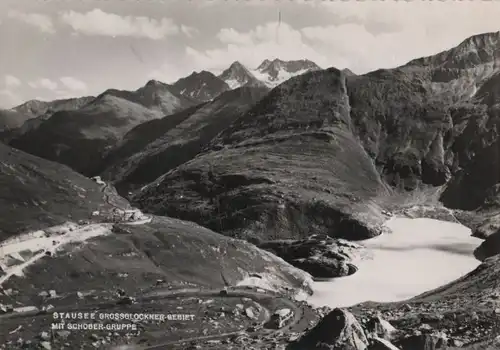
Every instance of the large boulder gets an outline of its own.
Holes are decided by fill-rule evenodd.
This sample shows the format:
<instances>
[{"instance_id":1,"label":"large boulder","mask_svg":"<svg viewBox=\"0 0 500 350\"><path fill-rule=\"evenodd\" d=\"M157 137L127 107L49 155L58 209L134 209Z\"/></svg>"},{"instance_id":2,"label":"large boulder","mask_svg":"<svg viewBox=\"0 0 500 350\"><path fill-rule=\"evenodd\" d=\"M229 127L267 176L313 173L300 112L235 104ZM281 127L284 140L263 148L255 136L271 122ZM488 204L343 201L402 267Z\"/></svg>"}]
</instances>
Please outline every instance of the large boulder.
<instances>
[{"instance_id":1,"label":"large boulder","mask_svg":"<svg viewBox=\"0 0 500 350\"><path fill-rule=\"evenodd\" d=\"M346 310L336 308L327 315L311 330L307 333L295 344L290 347L293 350L364 350L368 348L368 340L362 327L353 314Z\"/></svg>"},{"instance_id":2,"label":"large boulder","mask_svg":"<svg viewBox=\"0 0 500 350\"><path fill-rule=\"evenodd\" d=\"M488 236L481 244L481 245L474 250L474 256L479 260L483 261L488 258L492 256L496 255L500 253L500 229L494 233Z\"/></svg>"},{"instance_id":3,"label":"large boulder","mask_svg":"<svg viewBox=\"0 0 500 350\"><path fill-rule=\"evenodd\" d=\"M370 333L374 335L379 338L390 340L397 331L398 330L387 321L379 315L378 316L373 317L369 320L365 326L366 330Z\"/></svg>"},{"instance_id":4,"label":"large boulder","mask_svg":"<svg viewBox=\"0 0 500 350\"><path fill-rule=\"evenodd\" d=\"M415 350L413 349L429 350L446 349L448 345L448 340L447 336L443 333L437 332L427 333L411 335L397 341L396 345L403 350Z\"/></svg>"}]
</instances>

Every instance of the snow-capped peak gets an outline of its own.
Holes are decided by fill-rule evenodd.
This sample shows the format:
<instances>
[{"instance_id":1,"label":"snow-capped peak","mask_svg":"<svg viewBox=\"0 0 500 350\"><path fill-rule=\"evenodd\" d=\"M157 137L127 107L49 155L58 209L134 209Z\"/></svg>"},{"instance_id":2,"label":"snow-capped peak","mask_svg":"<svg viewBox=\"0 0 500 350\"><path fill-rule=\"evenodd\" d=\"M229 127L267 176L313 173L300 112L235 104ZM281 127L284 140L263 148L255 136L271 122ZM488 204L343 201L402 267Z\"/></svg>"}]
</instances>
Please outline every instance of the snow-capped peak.
<instances>
[{"instance_id":1,"label":"snow-capped peak","mask_svg":"<svg viewBox=\"0 0 500 350\"><path fill-rule=\"evenodd\" d=\"M256 70L260 70L259 71L267 69L267 68L271 63L271 61L267 59L265 59L256 69Z\"/></svg>"},{"instance_id":2,"label":"snow-capped peak","mask_svg":"<svg viewBox=\"0 0 500 350\"><path fill-rule=\"evenodd\" d=\"M284 61L277 58L272 61L266 59L252 72L254 76L269 87L274 87L291 78L314 70L320 70L321 68L311 61L307 60Z\"/></svg>"},{"instance_id":3,"label":"snow-capped peak","mask_svg":"<svg viewBox=\"0 0 500 350\"><path fill-rule=\"evenodd\" d=\"M229 85L230 89L235 89L244 86L264 86L272 88L278 85L292 77L303 74L310 71L322 69L312 61L306 60L284 61L278 58L272 60L266 59L254 70L250 70L238 61L233 62L230 67L223 71L218 77Z\"/></svg>"},{"instance_id":4,"label":"snow-capped peak","mask_svg":"<svg viewBox=\"0 0 500 350\"><path fill-rule=\"evenodd\" d=\"M235 60L228 69L224 70L218 77L227 83L231 89L235 89L244 86L263 86L264 84L258 81L256 77L243 65L239 62Z\"/></svg>"}]
</instances>

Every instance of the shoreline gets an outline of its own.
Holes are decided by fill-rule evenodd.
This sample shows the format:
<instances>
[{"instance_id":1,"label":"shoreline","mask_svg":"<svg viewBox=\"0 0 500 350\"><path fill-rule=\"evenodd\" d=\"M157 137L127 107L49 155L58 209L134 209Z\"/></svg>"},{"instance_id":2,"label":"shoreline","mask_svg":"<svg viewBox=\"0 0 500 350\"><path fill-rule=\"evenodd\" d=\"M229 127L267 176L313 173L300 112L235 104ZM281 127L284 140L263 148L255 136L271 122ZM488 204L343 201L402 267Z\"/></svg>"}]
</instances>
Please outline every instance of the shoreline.
<instances>
[{"instance_id":1,"label":"shoreline","mask_svg":"<svg viewBox=\"0 0 500 350\"><path fill-rule=\"evenodd\" d=\"M366 248L369 257L360 254L351 263L359 269L355 273L348 276L332 278L313 278L313 294L306 300L313 308L330 307L351 307L366 302L389 303L405 301L447 284L466 275L482 264L472 253L484 240L470 235L470 230L461 224L426 218L409 218L397 215L388 219L383 225L391 230L372 238L357 242ZM427 230L423 230L417 233L419 225L427 226ZM430 275L425 273L432 269L436 272ZM340 300L335 305L332 304L332 299ZM387 275L391 275L389 279L383 277ZM423 266L428 266L427 271Z\"/></svg>"}]
</instances>

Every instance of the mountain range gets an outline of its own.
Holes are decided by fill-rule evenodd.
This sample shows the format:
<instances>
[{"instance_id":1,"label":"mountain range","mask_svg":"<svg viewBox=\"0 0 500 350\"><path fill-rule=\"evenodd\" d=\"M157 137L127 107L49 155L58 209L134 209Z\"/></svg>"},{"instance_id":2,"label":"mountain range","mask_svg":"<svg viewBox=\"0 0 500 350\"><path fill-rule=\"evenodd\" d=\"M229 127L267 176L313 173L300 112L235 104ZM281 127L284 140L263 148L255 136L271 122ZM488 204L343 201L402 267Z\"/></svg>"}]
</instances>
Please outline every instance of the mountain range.
<instances>
[{"instance_id":1,"label":"mountain range","mask_svg":"<svg viewBox=\"0 0 500 350\"><path fill-rule=\"evenodd\" d=\"M279 345L288 349L455 349L487 349L485 342L497 338L499 252L500 203L500 32L472 36L450 49L428 57L417 58L401 66L360 75L334 68L322 69L310 61L266 60L253 71L236 62L218 76L207 71L196 72L170 85L152 80L136 91L108 90L98 96L59 102L62 108L34 101L12 110L30 120L4 131L0 152L0 207L5 217L0 221L1 237L13 237L25 230L43 229L66 220L110 225L113 203L129 208L134 206L152 217L151 223L115 224L113 233L56 255L28 268L27 278L15 277L6 285L19 294L0 292L0 303L38 300L33 285L62 290L67 300L79 288L96 291L109 304L109 292L116 288L141 296L168 280L177 288L229 288L214 296L207 292L215 304L234 287L280 285L268 301L259 293L264 310L282 302L295 311L291 326L279 334L260 332L255 324L244 333L255 341L239 343L240 328L224 342L204 343L206 349L257 348ZM353 315L344 310L335 310L309 331L320 311L287 299L286 288L296 292L309 289L310 276L258 247L294 242L326 242L321 236L341 241L365 240L387 232L385 224L392 213L400 216L415 208L425 207L418 216L452 220L469 227L474 235L486 239L475 253L482 262L477 269L446 286L401 303L366 303L352 308ZM380 326L369 332L369 319L384 313L400 331L379 341ZM224 319L240 323L241 317L227 317L226 309L219 305L204 316L217 318L217 333ZM10 339L12 350L19 335L0 330L0 338ZM316 265L323 263L314 247L306 246ZM290 329L295 329L303 338L294 347ZM205 306L204 301L194 300L196 311ZM245 321L255 313L244 308ZM212 336L204 333L195 339L203 341ZM336 252L329 251L328 259L336 259ZM200 323L198 329L211 328Z\"/></svg>"},{"instance_id":2,"label":"mountain range","mask_svg":"<svg viewBox=\"0 0 500 350\"><path fill-rule=\"evenodd\" d=\"M305 60L285 62L277 59L273 61L264 61L256 70L264 80L259 82L249 70L237 62L233 64L218 77L208 71L196 72L171 84L166 84L153 79L135 91L109 89L95 97L76 98L46 102L33 100L7 111L0 111L0 120L5 126L0 138L14 146L33 154L68 165L80 172L89 175L95 174L98 168L95 164L103 160L106 152L118 142L134 127L142 123L174 114L201 103L210 101L227 92L240 87L263 89L277 84L287 77L313 69L320 69L314 63ZM227 78L228 83L221 78Z\"/></svg>"},{"instance_id":3,"label":"mountain range","mask_svg":"<svg viewBox=\"0 0 500 350\"><path fill-rule=\"evenodd\" d=\"M291 77L313 70L322 69L310 60L284 61L276 58L272 61L265 59L256 69L250 70L237 61L232 64L218 76L208 71L194 72L188 76L180 79L172 84L166 84L156 80L151 80L144 86L135 91L127 91L111 89L104 92L99 96L110 95L127 99L167 115L190 104L209 101L226 91L245 86L256 87L274 87ZM64 110L75 110L82 107L96 97L74 98L50 101L31 100L11 109L0 110L0 131L19 128L26 121L33 118L41 118L46 119L56 112Z\"/></svg>"}]
</instances>

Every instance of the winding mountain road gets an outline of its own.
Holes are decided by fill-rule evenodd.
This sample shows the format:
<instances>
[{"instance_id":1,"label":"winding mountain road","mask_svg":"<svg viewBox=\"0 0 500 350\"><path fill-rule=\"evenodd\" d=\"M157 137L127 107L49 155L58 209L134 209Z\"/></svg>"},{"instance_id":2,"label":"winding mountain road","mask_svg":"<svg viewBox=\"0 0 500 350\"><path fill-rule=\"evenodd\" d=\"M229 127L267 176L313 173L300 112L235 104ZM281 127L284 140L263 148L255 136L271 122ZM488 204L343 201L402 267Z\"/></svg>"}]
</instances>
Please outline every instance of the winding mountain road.
<instances>
[{"instance_id":1,"label":"winding mountain road","mask_svg":"<svg viewBox=\"0 0 500 350\"><path fill-rule=\"evenodd\" d=\"M172 345L194 342L199 342L211 340L224 339L229 337L247 334L251 336L255 336L260 335L269 336L279 332L284 333L302 320L303 316L302 306L289 299L275 295L271 293L254 290L246 290L235 287L226 290L228 293L221 293L221 289L210 289L192 288L169 290L166 289L156 290L137 298L137 303L146 303L152 301L185 298L205 298L209 297L226 298L246 298L250 299L259 306L262 311L258 321L261 325L269 321L274 310L270 310L261 303L266 300L277 299L292 311L293 315L284 327L276 329L258 328L253 332L239 330L230 332L179 339L180 340L170 341L138 348L142 350L159 350ZM63 313L69 312L102 311L116 306L119 300L76 307L72 306L59 306L51 309L49 313L36 311L17 312L0 315L0 320L3 326L13 328L19 327L19 319L38 317L50 317L54 312ZM165 310L166 314L170 311Z\"/></svg>"},{"instance_id":2,"label":"winding mountain road","mask_svg":"<svg viewBox=\"0 0 500 350\"><path fill-rule=\"evenodd\" d=\"M249 298L258 306L261 312L256 320L261 324L268 322L275 310L271 310L262 304L271 301L275 304L281 304L290 309L293 314L285 326L279 329L258 328L253 332L239 330L231 332L193 337L171 341L139 348L144 350L163 349L167 346L192 342L200 342L231 337L246 334L250 336L262 335L267 336L280 332L284 333L300 322L304 318L303 305L281 296L260 289L254 290L247 287L228 287L223 294L220 289L187 288L183 289L155 289L144 294L135 296L137 303L147 303L151 301L184 298L205 298L209 297L226 298ZM9 242L3 247L6 254L16 254L23 249L30 247L38 249L32 257L16 267L10 270L0 278L0 284L16 274L21 275L23 269L35 263L49 252L54 252L64 244L76 241L84 241L92 237L105 234L111 230L112 221L98 224L79 225L58 235L35 236L31 233L27 234L24 241ZM50 310L50 313L37 311L13 312L0 315L0 320L3 327L15 329L19 328L20 319L31 317L49 317L56 312L65 312L102 311L116 307L119 300L112 300L101 303L91 303L84 306L60 305ZM138 225L150 222L153 218L145 216L139 209L124 209L111 202L108 192L108 184L98 178L93 180L102 185L101 190L104 194L106 203L117 210L121 219L117 221L124 224Z\"/></svg>"}]
</instances>

